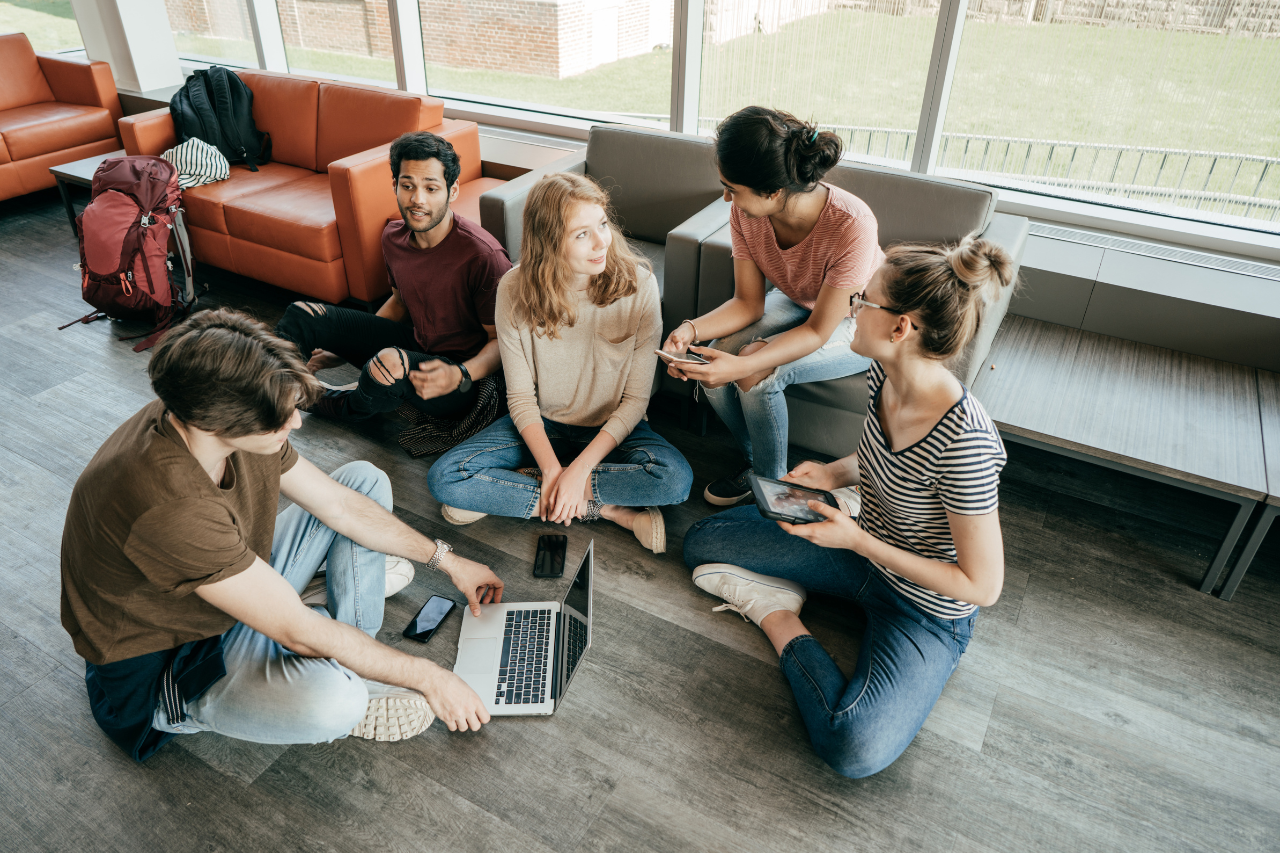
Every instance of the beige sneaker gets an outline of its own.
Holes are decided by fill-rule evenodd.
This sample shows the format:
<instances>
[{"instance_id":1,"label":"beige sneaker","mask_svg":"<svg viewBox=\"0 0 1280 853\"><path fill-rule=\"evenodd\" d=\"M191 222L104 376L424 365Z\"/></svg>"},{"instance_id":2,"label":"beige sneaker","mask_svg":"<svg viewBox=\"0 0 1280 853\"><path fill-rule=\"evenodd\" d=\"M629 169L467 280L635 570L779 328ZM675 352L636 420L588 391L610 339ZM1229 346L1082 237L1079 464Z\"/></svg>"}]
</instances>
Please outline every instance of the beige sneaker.
<instances>
[{"instance_id":1,"label":"beige sneaker","mask_svg":"<svg viewBox=\"0 0 1280 853\"><path fill-rule=\"evenodd\" d=\"M353 728L349 735L382 742L400 741L414 736L426 730L434 720L434 715L424 697L413 691L404 690L402 695L380 696L369 701L364 719Z\"/></svg>"},{"instance_id":2,"label":"beige sneaker","mask_svg":"<svg viewBox=\"0 0 1280 853\"><path fill-rule=\"evenodd\" d=\"M415 575L415 570L411 562L403 557L387 555L385 559L386 578L385 583L384 598L388 598L407 587ZM309 607L327 608L327 582L325 573L316 575L301 594L302 603Z\"/></svg>"},{"instance_id":3,"label":"beige sneaker","mask_svg":"<svg viewBox=\"0 0 1280 853\"><path fill-rule=\"evenodd\" d=\"M666 541L665 522L661 510L657 507L644 507L635 519L633 527L634 534L643 546L656 554L664 553L666 549Z\"/></svg>"},{"instance_id":4,"label":"beige sneaker","mask_svg":"<svg viewBox=\"0 0 1280 853\"><path fill-rule=\"evenodd\" d=\"M716 563L699 566L693 572L693 582L700 588L724 600L725 604L715 607L713 611L731 610L760 625L761 621L772 612L785 609L798 615L807 597L804 588L790 580L758 574L733 565Z\"/></svg>"},{"instance_id":5,"label":"beige sneaker","mask_svg":"<svg viewBox=\"0 0 1280 853\"><path fill-rule=\"evenodd\" d=\"M448 505L442 505L441 510L443 518L451 524L459 526L471 524L478 521L488 514L486 513L456 508Z\"/></svg>"}]
</instances>

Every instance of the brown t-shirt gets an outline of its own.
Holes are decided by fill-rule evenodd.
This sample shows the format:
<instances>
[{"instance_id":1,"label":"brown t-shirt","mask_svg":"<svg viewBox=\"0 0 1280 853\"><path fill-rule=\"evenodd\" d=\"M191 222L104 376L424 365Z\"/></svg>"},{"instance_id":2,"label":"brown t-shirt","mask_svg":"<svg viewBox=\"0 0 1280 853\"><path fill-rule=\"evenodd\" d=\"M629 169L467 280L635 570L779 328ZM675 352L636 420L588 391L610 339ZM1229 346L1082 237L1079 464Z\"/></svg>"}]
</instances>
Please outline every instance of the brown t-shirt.
<instances>
[{"instance_id":1,"label":"brown t-shirt","mask_svg":"<svg viewBox=\"0 0 1280 853\"><path fill-rule=\"evenodd\" d=\"M382 247L391 285L397 289L408 311L416 339L423 353L440 356L459 362L472 358L487 344L489 337L483 326L494 326L494 308L498 282L511 266L505 251L487 231L456 214L450 231L438 245L429 249L422 249L412 244L412 233L401 220L388 223L382 235Z\"/></svg>"},{"instance_id":2,"label":"brown t-shirt","mask_svg":"<svg viewBox=\"0 0 1280 853\"><path fill-rule=\"evenodd\" d=\"M163 403L154 400L118 428L93 457L74 487L65 523L61 550L61 617L79 655L99 666L225 633L236 620L192 593L202 584L224 580L248 568L258 556L270 559L281 476L294 465L299 455L287 441L280 454L262 455L237 451L229 457L222 486L214 484L165 415Z\"/></svg>"}]
</instances>

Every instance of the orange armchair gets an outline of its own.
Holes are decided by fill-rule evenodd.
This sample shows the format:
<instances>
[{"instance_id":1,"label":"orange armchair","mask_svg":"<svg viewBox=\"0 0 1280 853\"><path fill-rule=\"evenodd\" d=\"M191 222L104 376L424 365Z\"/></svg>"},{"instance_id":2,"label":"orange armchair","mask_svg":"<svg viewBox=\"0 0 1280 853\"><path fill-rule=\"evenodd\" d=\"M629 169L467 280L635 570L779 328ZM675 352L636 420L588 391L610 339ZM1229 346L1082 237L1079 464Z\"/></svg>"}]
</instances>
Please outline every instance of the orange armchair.
<instances>
[{"instance_id":1,"label":"orange armchair","mask_svg":"<svg viewBox=\"0 0 1280 853\"><path fill-rule=\"evenodd\" d=\"M24 33L0 34L0 136L0 201L56 185L49 168L121 148L116 129L122 110L108 63L35 54Z\"/></svg>"},{"instance_id":2,"label":"orange armchair","mask_svg":"<svg viewBox=\"0 0 1280 853\"><path fill-rule=\"evenodd\" d=\"M463 195L474 211L460 197L457 212L478 219L478 195L499 181L480 177L478 125L444 118L441 100L376 87L261 71L239 71L239 75L254 93L253 114L256 127L272 136L271 161L252 173L246 166L232 166L230 179L184 191L184 203L196 259L311 297L334 303L350 299L372 306L390 291L379 239L387 220L398 215L389 164L389 144L404 131L428 130L452 141L462 162ZM177 143L173 122L167 108L121 119L119 130L129 154L158 154Z\"/></svg>"}]
</instances>

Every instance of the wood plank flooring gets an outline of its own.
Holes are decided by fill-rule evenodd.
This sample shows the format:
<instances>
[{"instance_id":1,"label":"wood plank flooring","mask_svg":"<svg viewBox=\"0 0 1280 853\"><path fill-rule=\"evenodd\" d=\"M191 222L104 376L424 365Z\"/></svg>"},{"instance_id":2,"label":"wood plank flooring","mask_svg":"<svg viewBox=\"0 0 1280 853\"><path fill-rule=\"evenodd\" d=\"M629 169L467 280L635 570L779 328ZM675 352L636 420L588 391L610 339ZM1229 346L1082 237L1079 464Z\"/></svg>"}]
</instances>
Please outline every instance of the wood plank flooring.
<instances>
[{"instance_id":1,"label":"wood plank flooring","mask_svg":"<svg viewBox=\"0 0 1280 853\"><path fill-rule=\"evenodd\" d=\"M599 572L595 644L559 713L551 718L498 720L479 733L451 734L438 725L406 743L378 744L351 739L318 746L266 746L204 734L177 738L145 765L135 765L101 734L86 708L81 663L59 623L58 560L63 515L76 476L109 433L150 398L146 360L115 335L143 329L102 322L55 330L85 313L71 266L79 259L57 195L51 191L0 203L0 631L0 850L7 851L629 851L1153 851L1280 851L1280 537L1270 536L1232 603L1200 594L1193 586L1233 516L1227 502L1013 444L1002 484L1001 512L1008 565L1004 595L979 618L974 640L922 732L897 763L866 781L844 780L813 755L785 679L764 636L691 585L680 555L684 531L711 510L697 494L738 460L722 427L702 438L684 429L660 401L651 410L654 425L683 451L695 469L694 498L666 511L670 551L659 557L640 550L630 534L606 523L569 528L571 558L595 538ZM430 459L412 460L397 447L393 419L350 427L307 417L293 439L300 452L326 469L367 458L391 475L399 517L493 567L507 580L510 599L547 597L560 587L530 577L532 555L543 524L491 518L464 529L445 524L424 483ZM451 666L460 619L455 614L425 647L400 638L399 630L432 592L461 599L442 575L423 572L388 604L383 641ZM804 619L847 671L856 658L863 617L852 605L816 596ZM204 270L213 287L206 304L233 306L274 323L291 295L217 270Z\"/></svg>"}]
</instances>

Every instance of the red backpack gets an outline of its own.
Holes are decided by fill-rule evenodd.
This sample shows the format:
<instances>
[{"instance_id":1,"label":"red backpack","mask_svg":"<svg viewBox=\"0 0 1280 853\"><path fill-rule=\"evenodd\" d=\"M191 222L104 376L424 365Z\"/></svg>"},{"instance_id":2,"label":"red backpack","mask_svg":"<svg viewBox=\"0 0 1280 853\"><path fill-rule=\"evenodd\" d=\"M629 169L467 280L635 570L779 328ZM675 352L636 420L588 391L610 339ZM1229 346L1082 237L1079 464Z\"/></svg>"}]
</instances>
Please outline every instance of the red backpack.
<instances>
[{"instance_id":1,"label":"red backpack","mask_svg":"<svg viewBox=\"0 0 1280 853\"><path fill-rule=\"evenodd\" d=\"M94 173L89 206L77 217L81 263L76 266L82 277L82 296L96 311L64 326L92 322L105 316L117 319L146 318L155 325L150 333L120 338L124 340L146 336L133 350L140 352L150 347L172 323L190 311L196 299L189 240L180 208L181 194L176 167L160 157L142 155L105 159ZM185 275L182 284L175 283L168 245L173 232Z\"/></svg>"}]
</instances>

